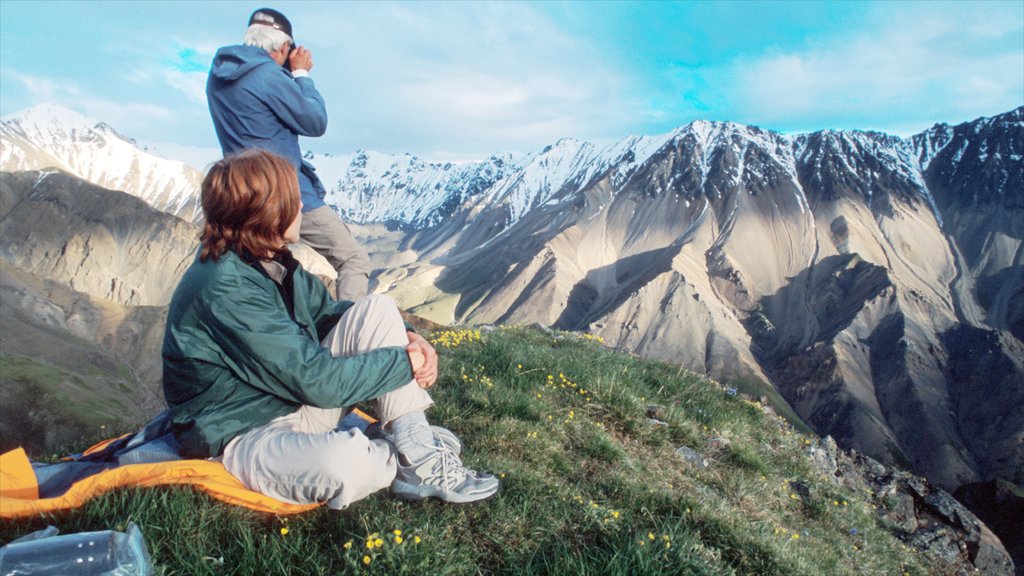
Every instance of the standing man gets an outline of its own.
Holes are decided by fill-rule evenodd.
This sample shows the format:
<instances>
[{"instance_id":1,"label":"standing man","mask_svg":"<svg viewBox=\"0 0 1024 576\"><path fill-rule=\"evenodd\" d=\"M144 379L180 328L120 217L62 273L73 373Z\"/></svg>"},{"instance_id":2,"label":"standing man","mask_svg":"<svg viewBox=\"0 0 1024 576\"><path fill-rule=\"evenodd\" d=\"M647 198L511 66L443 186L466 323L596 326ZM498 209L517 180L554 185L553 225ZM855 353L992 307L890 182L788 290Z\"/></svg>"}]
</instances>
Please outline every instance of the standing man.
<instances>
[{"instance_id":1,"label":"standing man","mask_svg":"<svg viewBox=\"0 0 1024 576\"><path fill-rule=\"evenodd\" d=\"M208 103L218 139L224 156L246 148L259 147L281 155L293 164L298 174L302 205L301 241L325 257L337 273L336 299L353 301L367 294L369 266L367 253L355 239L347 225L323 201L326 192L312 165L301 158L298 136L319 137L326 132L327 116L323 99L309 76L313 63L311 52L304 47L295 45L290 22L282 13L271 9L259 9L251 15L243 44L221 48L214 57L206 88Z\"/></svg>"}]
</instances>

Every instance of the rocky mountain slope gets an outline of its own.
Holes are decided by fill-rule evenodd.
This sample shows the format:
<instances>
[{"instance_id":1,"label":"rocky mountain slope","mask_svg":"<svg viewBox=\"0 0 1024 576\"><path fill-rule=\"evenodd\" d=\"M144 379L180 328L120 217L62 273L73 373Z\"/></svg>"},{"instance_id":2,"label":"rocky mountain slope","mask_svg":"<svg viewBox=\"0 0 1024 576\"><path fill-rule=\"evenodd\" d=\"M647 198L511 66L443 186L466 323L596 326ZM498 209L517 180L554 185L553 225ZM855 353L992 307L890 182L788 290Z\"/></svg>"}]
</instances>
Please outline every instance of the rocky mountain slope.
<instances>
[{"instance_id":1,"label":"rocky mountain slope","mask_svg":"<svg viewBox=\"0 0 1024 576\"><path fill-rule=\"evenodd\" d=\"M141 200L125 193L107 190L65 173L52 171L0 172L0 256L14 266L43 278L59 281L78 291L124 305L162 305L168 302L178 280L192 260L198 236L196 225L152 208Z\"/></svg>"},{"instance_id":2,"label":"rocky mountain slope","mask_svg":"<svg viewBox=\"0 0 1024 576\"><path fill-rule=\"evenodd\" d=\"M11 265L0 257L0 363L3 375L0 390L0 453L21 445L35 454L51 454L82 437L93 438L144 422L164 406L160 385L161 369L159 353L167 307L139 307L119 305L72 290L62 283L40 279Z\"/></svg>"},{"instance_id":3,"label":"rocky mountain slope","mask_svg":"<svg viewBox=\"0 0 1024 576\"><path fill-rule=\"evenodd\" d=\"M880 133L823 131L795 137L732 123L695 122L662 136L629 138L605 146L565 139L527 156L497 155L477 164L432 164L413 157L360 152L347 156L308 155L331 190L327 200L353 222L386 225L392 232L375 231L373 241L389 248L376 275L376 291L391 293L411 311L443 323L535 323L592 332L613 346L726 379L757 395L781 395L814 430L882 461L910 467L946 488L999 477L1024 482L1024 271L1024 107L1001 115L953 126L939 125L908 140ZM141 242L107 262L81 267L88 246L78 232L39 236L28 213L4 220L3 254L16 266L122 303L160 303L187 262L187 233L158 236L169 224L148 224L124 237ZM20 193L4 192L5 205L24 201L26 210L56 177L18 174ZM37 204L54 215L70 213L73 199L45 196ZM7 127L3 139L5 168L26 139ZM138 274L143 261L168 263L156 275ZM85 219L110 218L111 204Z\"/></svg>"},{"instance_id":4,"label":"rocky mountain slope","mask_svg":"<svg viewBox=\"0 0 1024 576\"><path fill-rule=\"evenodd\" d=\"M42 452L61 447L78 438L103 434L101 426L112 430L143 422L163 407L160 354L167 303L180 275L191 261L198 239L195 225L155 209L131 195L98 187L62 171L0 172L0 361L3 365L0 408L0 439L7 450L20 444Z\"/></svg>"}]
</instances>

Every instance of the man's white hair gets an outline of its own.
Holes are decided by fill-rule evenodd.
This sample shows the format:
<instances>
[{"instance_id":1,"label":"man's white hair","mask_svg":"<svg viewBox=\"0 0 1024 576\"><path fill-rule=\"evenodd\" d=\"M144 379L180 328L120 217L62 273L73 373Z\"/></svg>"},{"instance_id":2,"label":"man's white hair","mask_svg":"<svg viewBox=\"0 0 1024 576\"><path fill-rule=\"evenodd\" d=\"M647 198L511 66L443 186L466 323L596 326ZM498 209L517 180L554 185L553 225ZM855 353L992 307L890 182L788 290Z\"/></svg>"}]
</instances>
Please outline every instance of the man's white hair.
<instances>
[{"instance_id":1,"label":"man's white hair","mask_svg":"<svg viewBox=\"0 0 1024 576\"><path fill-rule=\"evenodd\" d=\"M253 24L249 26L244 38L243 44L249 46L257 46L269 52L274 52L278 50L287 42L293 41L285 32L264 24ZM260 15L256 15L258 20Z\"/></svg>"}]
</instances>

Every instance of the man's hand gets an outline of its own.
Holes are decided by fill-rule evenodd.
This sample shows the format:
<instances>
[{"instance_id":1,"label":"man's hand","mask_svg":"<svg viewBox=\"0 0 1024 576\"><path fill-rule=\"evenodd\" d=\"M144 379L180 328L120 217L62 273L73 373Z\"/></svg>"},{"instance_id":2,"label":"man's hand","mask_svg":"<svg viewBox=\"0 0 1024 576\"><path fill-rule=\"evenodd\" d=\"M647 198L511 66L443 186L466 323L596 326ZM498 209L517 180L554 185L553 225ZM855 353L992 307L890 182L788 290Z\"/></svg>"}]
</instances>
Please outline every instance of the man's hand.
<instances>
[{"instance_id":1,"label":"man's hand","mask_svg":"<svg viewBox=\"0 0 1024 576\"><path fill-rule=\"evenodd\" d=\"M309 71L313 66L313 61L311 52L303 46L300 46L290 54L289 59L290 69L294 71L300 69Z\"/></svg>"},{"instance_id":2,"label":"man's hand","mask_svg":"<svg viewBox=\"0 0 1024 576\"><path fill-rule=\"evenodd\" d=\"M420 387L425 389L430 387L436 382L438 371L438 358L436 352L430 343L417 333L407 332L409 343L406 348L413 370L413 375Z\"/></svg>"}]
</instances>

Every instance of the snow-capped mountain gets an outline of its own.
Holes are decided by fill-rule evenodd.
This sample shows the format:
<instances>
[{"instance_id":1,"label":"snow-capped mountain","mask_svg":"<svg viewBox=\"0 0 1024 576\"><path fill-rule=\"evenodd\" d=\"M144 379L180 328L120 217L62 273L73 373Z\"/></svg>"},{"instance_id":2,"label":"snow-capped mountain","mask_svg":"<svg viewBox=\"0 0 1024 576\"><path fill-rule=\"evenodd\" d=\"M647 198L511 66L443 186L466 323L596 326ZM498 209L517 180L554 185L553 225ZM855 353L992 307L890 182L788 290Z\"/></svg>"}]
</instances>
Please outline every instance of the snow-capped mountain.
<instances>
[{"instance_id":1,"label":"snow-capped mountain","mask_svg":"<svg viewBox=\"0 0 1024 576\"><path fill-rule=\"evenodd\" d=\"M220 147L201 147L175 144L170 142L148 141L135 141L138 148L143 151L163 159L179 161L203 173L213 163L221 159L222 153Z\"/></svg>"},{"instance_id":2,"label":"snow-capped mountain","mask_svg":"<svg viewBox=\"0 0 1024 576\"><path fill-rule=\"evenodd\" d=\"M495 155L481 162L459 164L426 162L409 154L401 156L359 151L351 155L336 156L307 152L306 158L314 164L329 191L326 200L346 218L357 223L386 223L407 229L425 229L442 224L459 210L502 207L508 213L500 225L502 229L515 223L532 209L556 204L559 198L569 198L600 178L611 174L610 186L615 190L625 185L639 168L656 156L687 143L688 155L669 178L647 182L651 195L671 190L691 199L720 196L723 181L757 187L761 162L769 161L783 168L788 178L797 179L797 167L823 178L823 162L847 163L847 169L864 177L858 182L821 183L829 194L852 193L868 198L886 177L900 180L902 191L933 203L922 177L944 128L939 126L910 140L875 132L826 131L792 137L734 123L697 121L659 136L632 136L602 148L592 143L566 138L527 156ZM716 166L714 153L724 147L736 147L737 165ZM746 150L752 147L761 155L748 158ZM798 189L800 205L806 206L808 201Z\"/></svg>"},{"instance_id":3,"label":"snow-capped mountain","mask_svg":"<svg viewBox=\"0 0 1024 576\"><path fill-rule=\"evenodd\" d=\"M346 156L318 155L308 151L304 157L315 165L319 176L329 191L326 200L348 220L361 223L379 222L395 224L405 228L421 228L434 226L469 199L477 196L518 169L515 156L508 154L493 155L485 161L459 164L447 163L431 163L411 155L390 155L361 150Z\"/></svg>"},{"instance_id":4,"label":"snow-capped mountain","mask_svg":"<svg viewBox=\"0 0 1024 576\"><path fill-rule=\"evenodd\" d=\"M57 168L109 189L120 190L141 198L153 207L190 221L197 221L201 213L198 202L198 191L202 176L197 170L179 161L165 159L146 153L138 147L136 142L118 133L111 126L55 104L42 104L0 120L0 170L9 171Z\"/></svg>"}]
</instances>

